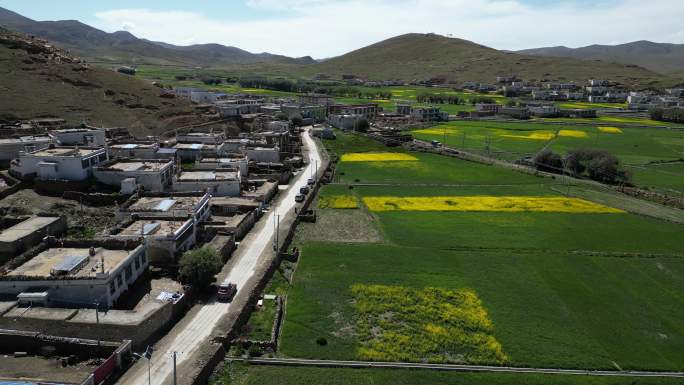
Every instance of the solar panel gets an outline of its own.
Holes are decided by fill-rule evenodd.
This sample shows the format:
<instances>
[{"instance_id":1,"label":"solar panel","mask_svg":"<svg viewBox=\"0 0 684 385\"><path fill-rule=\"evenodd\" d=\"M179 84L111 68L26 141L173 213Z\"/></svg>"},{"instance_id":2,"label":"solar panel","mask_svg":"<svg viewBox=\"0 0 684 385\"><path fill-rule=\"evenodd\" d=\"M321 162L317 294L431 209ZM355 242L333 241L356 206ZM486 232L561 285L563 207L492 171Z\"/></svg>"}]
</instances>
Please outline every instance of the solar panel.
<instances>
[{"instance_id":1,"label":"solar panel","mask_svg":"<svg viewBox=\"0 0 684 385\"><path fill-rule=\"evenodd\" d=\"M77 268L81 266L82 263L86 261L89 257L87 256L66 256L64 259L53 267L53 271L58 272L70 273Z\"/></svg>"},{"instance_id":2,"label":"solar panel","mask_svg":"<svg viewBox=\"0 0 684 385\"><path fill-rule=\"evenodd\" d=\"M154 223L150 223L143 225L143 235L148 235L154 232L160 227L160 223L156 222Z\"/></svg>"},{"instance_id":3,"label":"solar panel","mask_svg":"<svg viewBox=\"0 0 684 385\"><path fill-rule=\"evenodd\" d=\"M125 144L121 146L122 148L127 149L133 149L137 147L137 144Z\"/></svg>"},{"instance_id":4,"label":"solar panel","mask_svg":"<svg viewBox=\"0 0 684 385\"><path fill-rule=\"evenodd\" d=\"M168 211L177 201L173 199L164 199L156 205L153 209L153 210L158 211Z\"/></svg>"},{"instance_id":5,"label":"solar panel","mask_svg":"<svg viewBox=\"0 0 684 385\"><path fill-rule=\"evenodd\" d=\"M194 150L198 150L202 149L203 145L204 144L200 144L199 143L195 144L191 144L190 147L190 148Z\"/></svg>"}]
</instances>

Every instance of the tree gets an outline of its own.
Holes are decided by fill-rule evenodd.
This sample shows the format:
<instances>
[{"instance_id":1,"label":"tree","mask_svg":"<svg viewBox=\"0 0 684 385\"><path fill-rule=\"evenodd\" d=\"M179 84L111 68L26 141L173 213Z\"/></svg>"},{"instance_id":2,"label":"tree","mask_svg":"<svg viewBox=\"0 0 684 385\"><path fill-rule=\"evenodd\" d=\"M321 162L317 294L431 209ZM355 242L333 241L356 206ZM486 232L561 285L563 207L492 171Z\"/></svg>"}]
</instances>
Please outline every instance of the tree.
<instances>
[{"instance_id":1,"label":"tree","mask_svg":"<svg viewBox=\"0 0 684 385\"><path fill-rule=\"evenodd\" d=\"M631 175L621 168L620 160L615 156L607 151L599 150L593 150L579 149L570 151L566 154L565 161L565 168L576 176L581 176L586 172L587 177L600 182L613 184L618 183L628 183Z\"/></svg>"},{"instance_id":2,"label":"tree","mask_svg":"<svg viewBox=\"0 0 684 385\"><path fill-rule=\"evenodd\" d=\"M287 121L288 119L288 117L286 113L282 112L279 112L274 115L275 119L279 121Z\"/></svg>"},{"instance_id":3,"label":"tree","mask_svg":"<svg viewBox=\"0 0 684 385\"><path fill-rule=\"evenodd\" d=\"M290 119L294 126L301 126L303 123L303 119L301 115L299 114L294 114Z\"/></svg>"},{"instance_id":4,"label":"tree","mask_svg":"<svg viewBox=\"0 0 684 385\"><path fill-rule=\"evenodd\" d=\"M549 150L545 150L540 152L535 156L533 161L535 166L537 170L554 173L561 173L563 168L563 162L561 156Z\"/></svg>"},{"instance_id":5,"label":"tree","mask_svg":"<svg viewBox=\"0 0 684 385\"><path fill-rule=\"evenodd\" d=\"M207 288L213 281L215 275L222 269L222 261L220 256L216 250L210 247L206 246L205 247L188 251L184 253L180 260L180 267L179 271L181 281L192 285L201 289Z\"/></svg>"},{"instance_id":6,"label":"tree","mask_svg":"<svg viewBox=\"0 0 684 385\"><path fill-rule=\"evenodd\" d=\"M361 118L356 122L355 127L355 129L360 132L367 132L370 126L370 125L367 119L365 118Z\"/></svg>"}]
</instances>

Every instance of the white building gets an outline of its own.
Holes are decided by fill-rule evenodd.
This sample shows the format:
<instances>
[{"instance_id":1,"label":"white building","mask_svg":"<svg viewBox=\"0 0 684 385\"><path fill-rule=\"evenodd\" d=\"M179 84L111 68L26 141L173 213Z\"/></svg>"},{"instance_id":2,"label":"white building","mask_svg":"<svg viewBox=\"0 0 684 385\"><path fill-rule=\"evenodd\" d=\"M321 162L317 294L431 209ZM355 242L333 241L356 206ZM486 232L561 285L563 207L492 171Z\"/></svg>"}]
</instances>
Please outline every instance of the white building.
<instances>
[{"instance_id":1,"label":"white building","mask_svg":"<svg viewBox=\"0 0 684 385\"><path fill-rule=\"evenodd\" d=\"M187 194L183 195L177 194L156 194L144 195L136 200L118 209L117 214L117 219L125 219L130 218L132 214L148 218L154 217L165 218L193 218L198 222L206 220L210 214L210 209L211 195L205 192L197 194Z\"/></svg>"},{"instance_id":2,"label":"white building","mask_svg":"<svg viewBox=\"0 0 684 385\"><path fill-rule=\"evenodd\" d=\"M91 242L85 245L81 242L48 239L36 248L26 252L28 260L4 276L0 283L0 294L21 297L35 297L48 306L61 306L90 307L97 304L108 309L149 268L144 246L139 244L127 245L115 245L111 242Z\"/></svg>"},{"instance_id":3,"label":"white building","mask_svg":"<svg viewBox=\"0 0 684 385\"><path fill-rule=\"evenodd\" d=\"M106 131L102 129L78 128L73 129L61 129L49 131L49 134L59 146L81 146L102 147L106 145Z\"/></svg>"},{"instance_id":4,"label":"white building","mask_svg":"<svg viewBox=\"0 0 684 385\"><path fill-rule=\"evenodd\" d=\"M30 152L46 148L52 143L52 138L45 136L23 136L19 138L0 139L0 161L7 162L18 157L21 152Z\"/></svg>"},{"instance_id":5,"label":"white building","mask_svg":"<svg viewBox=\"0 0 684 385\"><path fill-rule=\"evenodd\" d=\"M219 144L226 140L225 135L221 132L201 133L203 132L193 132L191 133L177 134L176 139L178 143L191 143L214 144Z\"/></svg>"},{"instance_id":6,"label":"white building","mask_svg":"<svg viewBox=\"0 0 684 385\"><path fill-rule=\"evenodd\" d=\"M176 263L179 254L192 248L195 244L197 240L197 223L193 217L189 218L174 218L170 217L160 218L151 217L153 218L141 218L127 223L124 228L111 235L111 238L126 241L144 241L146 248L146 252L151 264L161 266Z\"/></svg>"},{"instance_id":7,"label":"white building","mask_svg":"<svg viewBox=\"0 0 684 385\"><path fill-rule=\"evenodd\" d=\"M171 185L174 168L174 162L167 160L115 160L99 165L93 169L93 175L98 182L111 186L120 187L123 179L134 178L137 185L143 188L147 191L161 192L165 190Z\"/></svg>"},{"instance_id":8,"label":"white building","mask_svg":"<svg viewBox=\"0 0 684 385\"><path fill-rule=\"evenodd\" d=\"M251 148L246 148L246 155L250 161L261 162L271 162L271 163L280 161L280 149L277 147L255 147Z\"/></svg>"},{"instance_id":9,"label":"white building","mask_svg":"<svg viewBox=\"0 0 684 385\"><path fill-rule=\"evenodd\" d=\"M247 156L237 155L233 155L229 157L213 158L204 158L196 161L193 170L204 171L208 171L224 169L235 170L239 170L242 176L247 176L249 173L249 160Z\"/></svg>"},{"instance_id":10,"label":"white building","mask_svg":"<svg viewBox=\"0 0 684 385\"><path fill-rule=\"evenodd\" d=\"M194 143L177 143L173 148L177 150L177 157L183 162L193 162L204 157L220 157L226 153L226 147L224 143L216 144Z\"/></svg>"},{"instance_id":11,"label":"white building","mask_svg":"<svg viewBox=\"0 0 684 385\"><path fill-rule=\"evenodd\" d=\"M10 172L21 179L56 180L83 181L89 178L92 174L92 168L101 163L107 161L107 151L103 148L81 147L52 147L28 153L20 154L19 158L12 160L10 167Z\"/></svg>"},{"instance_id":12,"label":"white building","mask_svg":"<svg viewBox=\"0 0 684 385\"><path fill-rule=\"evenodd\" d=\"M147 159L153 159L157 158L157 152L160 148L159 144L155 142L156 143L127 143L113 144L108 147L109 157L112 158L124 158Z\"/></svg>"},{"instance_id":13,"label":"white building","mask_svg":"<svg viewBox=\"0 0 684 385\"><path fill-rule=\"evenodd\" d=\"M185 171L180 173L174 180L172 187L173 191L184 192L188 192L207 191L211 192L212 196L239 196L241 189L241 178L239 170L235 172L225 171Z\"/></svg>"}]
</instances>

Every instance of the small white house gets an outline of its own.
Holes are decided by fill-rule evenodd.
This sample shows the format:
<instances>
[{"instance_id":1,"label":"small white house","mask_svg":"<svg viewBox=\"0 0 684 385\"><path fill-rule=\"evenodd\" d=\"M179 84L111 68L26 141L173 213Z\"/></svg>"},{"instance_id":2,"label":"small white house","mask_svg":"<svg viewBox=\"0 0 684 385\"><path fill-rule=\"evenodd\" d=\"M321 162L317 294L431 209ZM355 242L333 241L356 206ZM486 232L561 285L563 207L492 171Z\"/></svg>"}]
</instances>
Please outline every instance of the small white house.
<instances>
[{"instance_id":1,"label":"small white house","mask_svg":"<svg viewBox=\"0 0 684 385\"><path fill-rule=\"evenodd\" d=\"M14 138L0 139L0 161L9 161L18 157L21 152L29 152L46 148L52 143L52 138L45 136L23 136L19 138Z\"/></svg>"},{"instance_id":2,"label":"small white house","mask_svg":"<svg viewBox=\"0 0 684 385\"><path fill-rule=\"evenodd\" d=\"M280 149L277 147L255 147L251 148L246 148L246 155L250 161L261 162L271 162L271 163L280 161Z\"/></svg>"},{"instance_id":3,"label":"small white house","mask_svg":"<svg viewBox=\"0 0 684 385\"><path fill-rule=\"evenodd\" d=\"M177 134L176 139L178 143L191 143L214 144L218 144L222 143L226 139L224 134L221 132L201 133L203 132L191 132L193 133Z\"/></svg>"},{"instance_id":4,"label":"small white house","mask_svg":"<svg viewBox=\"0 0 684 385\"><path fill-rule=\"evenodd\" d=\"M184 192L209 191L214 196L239 196L241 189L241 177L239 171L232 172L228 171L184 171L174 179L173 186L173 191Z\"/></svg>"},{"instance_id":5,"label":"small white house","mask_svg":"<svg viewBox=\"0 0 684 385\"><path fill-rule=\"evenodd\" d=\"M93 175L98 182L111 186L120 187L123 180L130 178L134 178L137 185L142 187L147 191L161 192L171 185L174 167L174 163L169 160L114 160L98 166L93 169Z\"/></svg>"},{"instance_id":6,"label":"small white house","mask_svg":"<svg viewBox=\"0 0 684 385\"><path fill-rule=\"evenodd\" d=\"M146 159L156 159L156 154L160 147L158 143L154 142L155 143L123 143L113 144L109 146L109 158L123 158Z\"/></svg>"},{"instance_id":7,"label":"small white house","mask_svg":"<svg viewBox=\"0 0 684 385\"><path fill-rule=\"evenodd\" d=\"M100 129L82 128L77 128L73 129L61 129L49 131L49 134L59 146L74 146L76 145L83 146L102 147L106 145L106 135L105 130Z\"/></svg>"},{"instance_id":8,"label":"small white house","mask_svg":"<svg viewBox=\"0 0 684 385\"><path fill-rule=\"evenodd\" d=\"M22 179L54 180L83 181L89 178L92 174L93 167L108 160L105 148L81 147L52 147L28 153L19 154L19 158L12 160L10 167L10 173L15 176Z\"/></svg>"},{"instance_id":9,"label":"small white house","mask_svg":"<svg viewBox=\"0 0 684 385\"><path fill-rule=\"evenodd\" d=\"M133 220L117 233L111 235L112 238L127 241L134 241L143 240L146 247L146 252L151 264L156 265L166 265L175 263L178 255L182 252L187 251L195 245L197 238L197 224L194 218L175 218L148 218Z\"/></svg>"}]
</instances>

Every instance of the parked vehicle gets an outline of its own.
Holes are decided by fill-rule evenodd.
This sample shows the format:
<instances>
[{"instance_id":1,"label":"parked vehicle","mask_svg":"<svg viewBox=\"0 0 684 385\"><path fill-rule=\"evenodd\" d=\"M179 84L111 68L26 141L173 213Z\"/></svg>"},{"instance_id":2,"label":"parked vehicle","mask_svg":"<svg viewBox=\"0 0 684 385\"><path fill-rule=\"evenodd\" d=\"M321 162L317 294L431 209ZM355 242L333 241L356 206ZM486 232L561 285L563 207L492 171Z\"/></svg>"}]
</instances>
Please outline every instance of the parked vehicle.
<instances>
[{"instance_id":1,"label":"parked vehicle","mask_svg":"<svg viewBox=\"0 0 684 385\"><path fill-rule=\"evenodd\" d=\"M305 195L309 193L310 189L308 188L310 187L304 186L300 188L300 193Z\"/></svg>"},{"instance_id":2,"label":"parked vehicle","mask_svg":"<svg viewBox=\"0 0 684 385\"><path fill-rule=\"evenodd\" d=\"M217 296L218 300L222 302L231 302L237 292L237 285L233 283L226 284L221 284L218 289Z\"/></svg>"},{"instance_id":3,"label":"parked vehicle","mask_svg":"<svg viewBox=\"0 0 684 385\"><path fill-rule=\"evenodd\" d=\"M304 201L306 196L302 194L297 194L295 197L295 201L299 203L303 202Z\"/></svg>"},{"instance_id":4,"label":"parked vehicle","mask_svg":"<svg viewBox=\"0 0 684 385\"><path fill-rule=\"evenodd\" d=\"M313 186L315 184L315 180L313 178L310 178L307 180L307 184Z\"/></svg>"}]
</instances>

